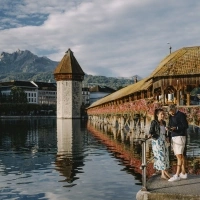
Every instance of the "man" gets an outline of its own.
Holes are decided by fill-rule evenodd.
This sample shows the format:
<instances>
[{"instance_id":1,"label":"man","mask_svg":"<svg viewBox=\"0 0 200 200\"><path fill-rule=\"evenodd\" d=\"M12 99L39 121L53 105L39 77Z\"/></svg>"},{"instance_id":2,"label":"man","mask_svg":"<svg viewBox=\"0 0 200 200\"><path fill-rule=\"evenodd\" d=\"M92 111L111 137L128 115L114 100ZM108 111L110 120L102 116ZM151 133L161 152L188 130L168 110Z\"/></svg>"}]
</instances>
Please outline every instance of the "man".
<instances>
[{"instance_id":1,"label":"man","mask_svg":"<svg viewBox=\"0 0 200 200\"><path fill-rule=\"evenodd\" d=\"M169 125L167 129L171 132L172 141L173 151L177 158L177 167L176 174L167 181L173 182L171 181L178 181L181 179L187 179L187 174L185 170L185 162L184 151L186 144L186 139L188 124L186 117L186 115L178 110L177 109L175 105L170 105L168 110L170 115L169 120Z\"/></svg>"}]
</instances>

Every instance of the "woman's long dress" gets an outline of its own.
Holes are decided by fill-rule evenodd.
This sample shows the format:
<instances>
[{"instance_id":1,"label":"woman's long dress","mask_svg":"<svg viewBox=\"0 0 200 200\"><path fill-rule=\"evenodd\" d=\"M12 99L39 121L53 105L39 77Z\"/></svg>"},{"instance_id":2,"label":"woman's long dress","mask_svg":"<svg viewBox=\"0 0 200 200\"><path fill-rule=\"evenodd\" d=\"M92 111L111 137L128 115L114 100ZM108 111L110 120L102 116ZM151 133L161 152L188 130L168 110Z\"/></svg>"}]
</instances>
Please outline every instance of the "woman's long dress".
<instances>
[{"instance_id":1,"label":"woman's long dress","mask_svg":"<svg viewBox=\"0 0 200 200\"><path fill-rule=\"evenodd\" d=\"M152 146L154 157L154 168L158 170L165 170L169 168L169 153L168 149L166 145L165 136L165 127L162 125L160 125L160 135L158 139L156 140L152 139Z\"/></svg>"}]
</instances>

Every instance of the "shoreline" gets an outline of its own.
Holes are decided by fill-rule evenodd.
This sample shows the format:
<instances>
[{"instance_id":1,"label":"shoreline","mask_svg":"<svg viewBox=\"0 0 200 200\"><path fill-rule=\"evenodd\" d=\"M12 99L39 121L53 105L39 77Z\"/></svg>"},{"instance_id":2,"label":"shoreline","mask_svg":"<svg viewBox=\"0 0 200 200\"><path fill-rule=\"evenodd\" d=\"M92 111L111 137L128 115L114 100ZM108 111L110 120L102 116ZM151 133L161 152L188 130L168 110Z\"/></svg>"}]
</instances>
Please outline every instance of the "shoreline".
<instances>
[{"instance_id":1,"label":"shoreline","mask_svg":"<svg viewBox=\"0 0 200 200\"><path fill-rule=\"evenodd\" d=\"M17 115L19 116L0 116L0 119L22 119L29 118L27 119L36 118L57 118L57 116L55 115L50 115L52 116L46 115L21 115L23 116ZM87 119L87 117L82 117L79 119L84 120L82 119ZM78 119L76 118L68 118L71 119Z\"/></svg>"},{"instance_id":2,"label":"shoreline","mask_svg":"<svg viewBox=\"0 0 200 200\"><path fill-rule=\"evenodd\" d=\"M24 118L22 119L27 118L56 118L56 115L51 116L45 115L23 115L21 116L0 116L0 119L8 119L11 118L9 119L19 118L17 119Z\"/></svg>"}]
</instances>

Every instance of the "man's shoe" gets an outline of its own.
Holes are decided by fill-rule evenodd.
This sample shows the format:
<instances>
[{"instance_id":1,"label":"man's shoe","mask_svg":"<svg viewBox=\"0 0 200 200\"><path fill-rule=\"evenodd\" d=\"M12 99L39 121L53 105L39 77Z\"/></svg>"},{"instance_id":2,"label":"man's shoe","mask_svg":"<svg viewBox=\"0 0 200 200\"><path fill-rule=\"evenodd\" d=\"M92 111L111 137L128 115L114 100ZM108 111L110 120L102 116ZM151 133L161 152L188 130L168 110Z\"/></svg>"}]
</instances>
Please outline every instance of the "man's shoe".
<instances>
[{"instance_id":1,"label":"man's shoe","mask_svg":"<svg viewBox=\"0 0 200 200\"><path fill-rule=\"evenodd\" d=\"M173 176L168 180L169 182L180 181L180 177L176 175Z\"/></svg>"},{"instance_id":2,"label":"man's shoe","mask_svg":"<svg viewBox=\"0 0 200 200\"><path fill-rule=\"evenodd\" d=\"M183 174L184 173L180 173L179 176L181 179L187 179L187 173Z\"/></svg>"}]
</instances>

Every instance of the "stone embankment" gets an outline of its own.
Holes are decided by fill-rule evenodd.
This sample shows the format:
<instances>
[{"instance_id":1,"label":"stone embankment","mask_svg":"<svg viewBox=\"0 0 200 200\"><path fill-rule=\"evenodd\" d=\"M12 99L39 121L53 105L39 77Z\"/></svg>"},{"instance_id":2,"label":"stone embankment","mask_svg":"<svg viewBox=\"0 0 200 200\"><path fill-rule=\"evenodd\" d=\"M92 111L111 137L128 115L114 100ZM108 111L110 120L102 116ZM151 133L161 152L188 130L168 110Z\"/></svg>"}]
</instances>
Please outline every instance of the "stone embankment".
<instances>
[{"instance_id":1,"label":"stone embankment","mask_svg":"<svg viewBox=\"0 0 200 200\"><path fill-rule=\"evenodd\" d=\"M169 182L166 180L160 178L160 175L155 175L150 178L147 182L147 190L149 191L141 191L141 190L137 193L136 198L138 200L200 200L200 175L189 174L187 179L174 182Z\"/></svg>"}]
</instances>

